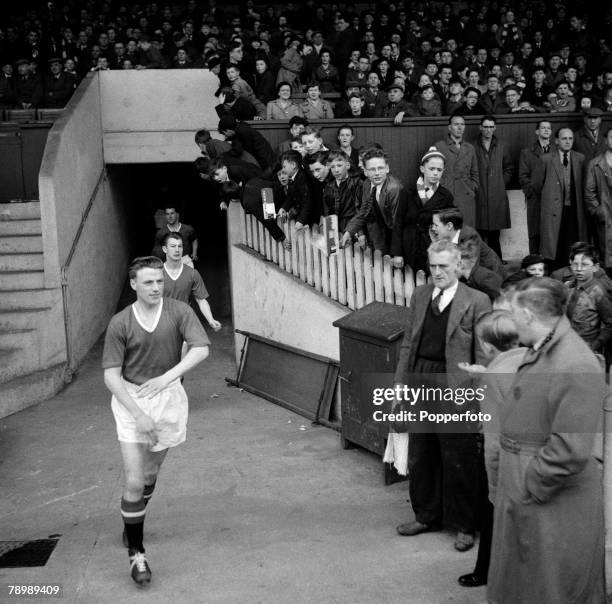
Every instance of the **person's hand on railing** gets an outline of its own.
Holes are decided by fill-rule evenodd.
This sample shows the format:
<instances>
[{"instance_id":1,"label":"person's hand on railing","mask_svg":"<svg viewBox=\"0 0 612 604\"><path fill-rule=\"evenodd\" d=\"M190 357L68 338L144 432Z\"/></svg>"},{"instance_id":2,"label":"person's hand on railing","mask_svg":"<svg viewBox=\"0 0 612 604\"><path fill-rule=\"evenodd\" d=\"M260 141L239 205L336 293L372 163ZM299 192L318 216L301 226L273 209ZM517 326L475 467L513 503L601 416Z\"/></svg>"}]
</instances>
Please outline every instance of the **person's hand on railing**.
<instances>
[{"instance_id":1,"label":"person's hand on railing","mask_svg":"<svg viewBox=\"0 0 612 604\"><path fill-rule=\"evenodd\" d=\"M295 225L296 231L298 231L302 230L308 227L304 227L306 226L300 222L296 222Z\"/></svg>"},{"instance_id":2,"label":"person's hand on railing","mask_svg":"<svg viewBox=\"0 0 612 604\"><path fill-rule=\"evenodd\" d=\"M287 221L288 217L288 214L286 210L282 208L280 209L279 209L277 214L280 219L284 222Z\"/></svg>"},{"instance_id":3,"label":"person's hand on railing","mask_svg":"<svg viewBox=\"0 0 612 604\"><path fill-rule=\"evenodd\" d=\"M392 259L392 264L394 268L403 268L404 264L404 260L402 256L394 256Z\"/></svg>"},{"instance_id":4,"label":"person's hand on railing","mask_svg":"<svg viewBox=\"0 0 612 604\"><path fill-rule=\"evenodd\" d=\"M365 234L359 234L357 238L357 242L358 246L364 249L367 245L367 238Z\"/></svg>"},{"instance_id":5,"label":"person's hand on railing","mask_svg":"<svg viewBox=\"0 0 612 604\"><path fill-rule=\"evenodd\" d=\"M394 120L394 125L401 125L405 114L405 112L401 111L396 115L396 116Z\"/></svg>"},{"instance_id":6,"label":"person's hand on railing","mask_svg":"<svg viewBox=\"0 0 612 604\"><path fill-rule=\"evenodd\" d=\"M340 242L340 247L343 248L347 247L351 243L352 239L352 237L351 233L347 231L347 232L344 233Z\"/></svg>"},{"instance_id":7,"label":"person's hand on railing","mask_svg":"<svg viewBox=\"0 0 612 604\"><path fill-rule=\"evenodd\" d=\"M253 120L256 121L261 121L265 119L264 117L257 115L253 117Z\"/></svg>"}]
</instances>

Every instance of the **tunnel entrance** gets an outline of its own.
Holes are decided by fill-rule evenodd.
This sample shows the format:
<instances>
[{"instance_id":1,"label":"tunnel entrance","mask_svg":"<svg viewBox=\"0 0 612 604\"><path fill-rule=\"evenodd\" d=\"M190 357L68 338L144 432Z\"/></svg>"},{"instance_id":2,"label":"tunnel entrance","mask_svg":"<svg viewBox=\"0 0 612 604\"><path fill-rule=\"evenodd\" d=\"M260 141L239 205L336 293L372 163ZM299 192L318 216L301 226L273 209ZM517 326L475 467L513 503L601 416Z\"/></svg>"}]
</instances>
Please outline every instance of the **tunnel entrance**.
<instances>
[{"instance_id":1,"label":"tunnel entrance","mask_svg":"<svg viewBox=\"0 0 612 604\"><path fill-rule=\"evenodd\" d=\"M223 321L231 317L230 287L228 262L226 213L219 210L216 192L212 184L200 178L190 163L108 165L107 169L114 196L125 209L126 229L129 238L131 258L152 253L157 225L164 225L163 211L167 203L176 204L181 222L194 226L199 240L198 259L195 266L202 276L210 295L208 300L215 318ZM127 282L117 308L122 308L135 300Z\"/></svg>"}]
</instances>

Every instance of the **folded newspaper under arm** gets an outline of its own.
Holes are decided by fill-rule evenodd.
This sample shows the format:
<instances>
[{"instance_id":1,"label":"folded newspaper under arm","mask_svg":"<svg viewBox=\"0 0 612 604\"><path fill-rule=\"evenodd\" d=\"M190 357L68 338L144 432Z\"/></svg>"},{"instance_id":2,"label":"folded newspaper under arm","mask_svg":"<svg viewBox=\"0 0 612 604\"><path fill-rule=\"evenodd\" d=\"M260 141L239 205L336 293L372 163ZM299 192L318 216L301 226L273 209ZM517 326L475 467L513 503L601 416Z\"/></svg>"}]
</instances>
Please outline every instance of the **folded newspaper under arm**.
<instances>
[{"instance_id":1,"label":"folded newspaper under arm","mask_svg":"<svg viewBox=\"0 0 612 604\"><path fill-rule=\"evenodd\" d=\"M338 219L337 215L330 215L328 216L321 217L320 224L319 233L311 236L312 245L323 252L327 257L337 253L339 246Z\"/></svg>"}]
</instances>

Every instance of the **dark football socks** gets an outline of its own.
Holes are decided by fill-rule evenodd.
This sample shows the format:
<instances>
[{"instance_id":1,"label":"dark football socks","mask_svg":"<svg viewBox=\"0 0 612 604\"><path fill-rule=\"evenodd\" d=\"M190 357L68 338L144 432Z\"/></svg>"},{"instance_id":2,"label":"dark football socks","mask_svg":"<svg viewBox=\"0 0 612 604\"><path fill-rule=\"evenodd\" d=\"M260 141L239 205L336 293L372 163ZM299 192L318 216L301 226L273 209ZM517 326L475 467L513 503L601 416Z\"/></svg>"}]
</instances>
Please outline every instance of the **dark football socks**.
<instances>
[{"instance_id":1,"label":"dark football socks","mask_svg":"<svg viewBox=\"0 0 612 604\"><path fill-rule=\"evenodd\" d=\"M134 502L125 500L123 497L121 500L121 514L123 518L126 533L130 552L144 552L143 541L143 530L145 515L145 503L144 499Z\"/></svg>"}]
</instances>

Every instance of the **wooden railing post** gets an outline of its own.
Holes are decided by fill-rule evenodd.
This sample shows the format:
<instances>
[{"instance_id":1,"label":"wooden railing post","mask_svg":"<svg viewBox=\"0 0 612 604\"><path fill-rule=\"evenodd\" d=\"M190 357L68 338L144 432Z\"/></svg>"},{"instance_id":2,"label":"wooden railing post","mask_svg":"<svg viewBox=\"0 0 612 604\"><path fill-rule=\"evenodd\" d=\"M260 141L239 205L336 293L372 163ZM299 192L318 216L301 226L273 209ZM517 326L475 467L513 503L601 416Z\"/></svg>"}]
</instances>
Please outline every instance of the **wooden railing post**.
<instances>
[{"instance_id":1,"label":"wooden railing post","mask_svg":"<svg viewBox=\"0 0 612 604\"><path fill-rule=\"evenodd\" d=\"M357 244L338 250L336 254L327 256L315 243L321 233L317 225L297 231L293 220L279 222L292 249L286 250L282 243L274 241L267 230L251 214L246 214L241 210L242 225L243 230L242 241L249 247L276 264L285 271L296 276L327 296L352 309L357 309L374 301L383 301L404 306L408 305L415 287L415 278L411 267L394 268L390 256L383 256L379 250L373 250L369 247L363 249ZM416 278L416 286L425 282L424 276L420 270Z\"/></svg>"}]
</instances>

